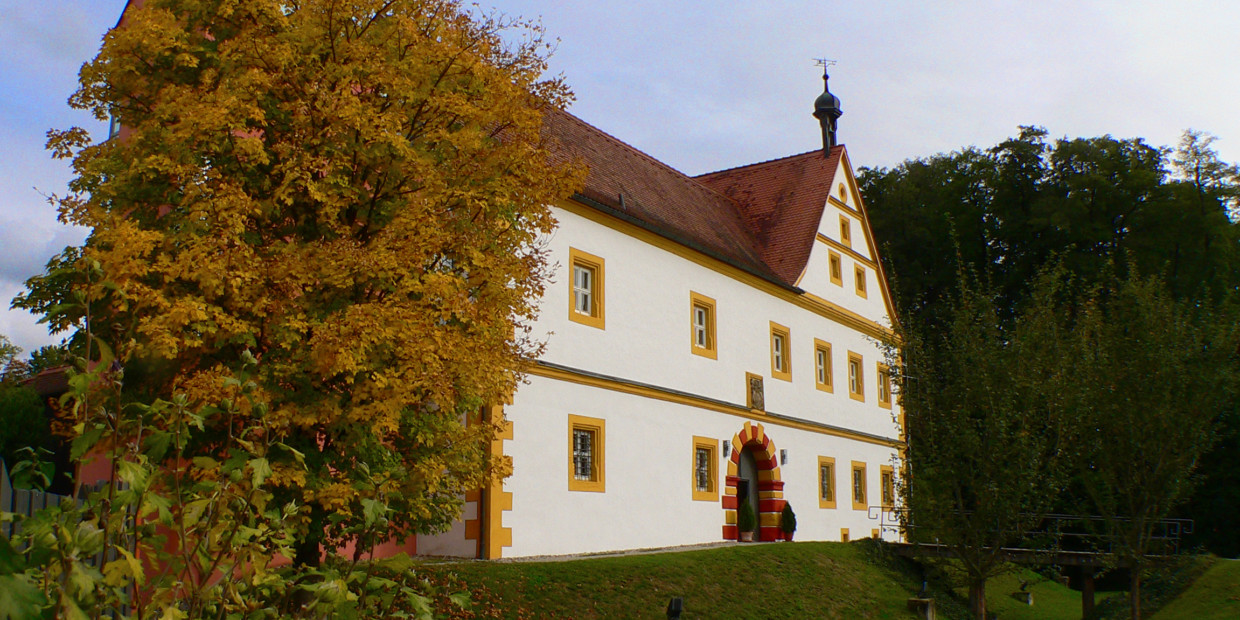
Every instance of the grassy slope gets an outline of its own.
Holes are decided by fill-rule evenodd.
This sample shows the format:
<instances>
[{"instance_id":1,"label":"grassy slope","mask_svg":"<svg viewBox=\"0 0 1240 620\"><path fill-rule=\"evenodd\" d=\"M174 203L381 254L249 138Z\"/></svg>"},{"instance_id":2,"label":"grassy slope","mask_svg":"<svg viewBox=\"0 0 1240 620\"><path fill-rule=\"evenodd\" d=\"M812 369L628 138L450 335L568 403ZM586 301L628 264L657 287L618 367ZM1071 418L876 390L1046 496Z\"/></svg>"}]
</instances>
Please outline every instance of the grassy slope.
<instances>
[{"instance_id":1,"label":"grassy slope","mask_svg":"<svg viewBox=\"0 0 1240 620\"><path fill-rule=\"evenodd\" d=\"M796 543L735 546L696 551L551 562L478 563L426 566L431 571L451 570L481 598L502 601L503 617L640 618L663 618L670 597L684 597L685 611L681 618L912 618L905 601L921 585L910 576L866 560L872 553L872 544Z\"/></svg>"},{"instance_id":2,"label":"grassy slope","mask_svg":"<svg viewBox=\"0 0 1240 620\"><path fill-rule=\"evenodd\" d=\"M661 618L671 596L685 598L685 618L914 618L905 603L921 587L919 572L904 561L885 556L871 540L852 543L808 543L731 546L698 551L553 562L469 563L425 566L426 570L455 573L481 603L473 609L486 617ZM1019 576L1009 575L993 581L987 591L991 609L1005 619L1076 619L1080 617L1080 594L1045 579L1033 586L1035 606L1024 606L1008 596L1019 589ZM934 593L940 618L961 618L967 615L959 601L950 601L943 591ZM1037 582L1032 572L1020 576Z\"/></svg>"},{"instance_id":3,"label":"grassy slope","mask_svg":"<svg viewBox=\"0 0 1240 620\"><path fill-rule=\"evenodd\" d=\"M1053 619L1078 620L1081 616L1081 594L1057 582L1049 580L1029 570L1022 570L992 579L987 582L987 609L1003 620L1030 620ZM1029 584L1027 590L1033 593L1033 605L1026 604L1015 599L1012 594L1019 591L1022 579ZM1114 594L1107 592L1098 592L1095 601L1100 601Z\"/></svg>"},{"instance_id":4,"label":"grassy slope","mask_svg":"<svg viewBox=\"0 0 1240 620\"><path fill-rule=\"evenodd\" d=\"M1206 620L1223 619L1232 620L1240 617L1240 560L1216 560L1212 566L1185 591L1154 615L1154 620Z\"/></svg>"},{"instance_id":5,"label":"grassy slope","mask_svg":"<svg viewBox=\"0 0 1240 620\"><path fill-rule=\"evenodd\" d=\"M809 543L725 546L706 550L548 562L421 562L422 574L440 595L439 613L453 617L561 618L662 618L670 597L684 597L686 618L914 618L905 603L920 587L920 571L911 563L888 554L872 540L849 543ZM1240 560L1186 558L1180 565L1147 582L1154 600L1160 591L1175 599L1153 616L1156 620L1240 618ZM1004 620L1080 619L1080 594L1026 570L992 579L987 586L988 609ZM931 586L942 619L968 618L961 600ZM1098 593L1100 609L1108 617L1128 617L1122 593ZM465 587L475 601L470 613L462 613L443 596ZM1012 598L1023 579L1029 582L1035 605L1026 605ZM1118 599L1102 603L1113 594Z\"/></svg>"}]
</instances>

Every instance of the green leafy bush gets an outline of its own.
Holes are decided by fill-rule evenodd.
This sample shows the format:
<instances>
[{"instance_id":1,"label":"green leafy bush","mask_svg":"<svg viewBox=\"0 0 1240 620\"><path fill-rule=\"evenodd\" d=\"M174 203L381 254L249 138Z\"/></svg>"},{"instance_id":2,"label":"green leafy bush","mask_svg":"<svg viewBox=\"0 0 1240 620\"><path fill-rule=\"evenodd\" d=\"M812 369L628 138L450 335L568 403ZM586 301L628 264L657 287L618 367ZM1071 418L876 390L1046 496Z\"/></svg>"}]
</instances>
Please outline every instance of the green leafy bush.
<instances>
[{"instance_id":1,"label":"green leafy bush","mask_svg":"<svg viewBox=\"0 0 1240 620\"><path fill-rule=\"evenodd\" d=\"M744 532L753 532L757 527L757 519L753 508L748 499L743 499L740 504L737 513L737 523L739 531Z\"/></svg>"}]
</instances>

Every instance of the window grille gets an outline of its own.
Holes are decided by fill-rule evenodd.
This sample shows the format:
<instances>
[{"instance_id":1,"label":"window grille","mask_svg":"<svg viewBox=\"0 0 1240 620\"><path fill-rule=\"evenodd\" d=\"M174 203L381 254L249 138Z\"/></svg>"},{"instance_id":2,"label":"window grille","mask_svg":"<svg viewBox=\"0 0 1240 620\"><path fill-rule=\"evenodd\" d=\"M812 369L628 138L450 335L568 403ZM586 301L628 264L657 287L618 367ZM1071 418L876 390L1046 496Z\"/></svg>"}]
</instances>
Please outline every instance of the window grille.
<instances>
[{"instance_id":1,"label":"window grille","mask_svg":"<svg viewBox=\"0 0 1240 620\"><path fill-rule=\"evenodd\" d=\"M574 477L579 480L594 480L593 455L594 432L589 430L573 429L574 445L573 461L574 465Z\"/></svg>"},{"instance_id":2,"label":"window grille","mask_svg":"<svg viewBox=\"0 0 1240 620\"><path fill-rule=\"evenodd\" d=\"M696 490L701 491L711 491L710 450L703 448L697 448L695 451L695 472Z\"/></svg>"}]
</instances>

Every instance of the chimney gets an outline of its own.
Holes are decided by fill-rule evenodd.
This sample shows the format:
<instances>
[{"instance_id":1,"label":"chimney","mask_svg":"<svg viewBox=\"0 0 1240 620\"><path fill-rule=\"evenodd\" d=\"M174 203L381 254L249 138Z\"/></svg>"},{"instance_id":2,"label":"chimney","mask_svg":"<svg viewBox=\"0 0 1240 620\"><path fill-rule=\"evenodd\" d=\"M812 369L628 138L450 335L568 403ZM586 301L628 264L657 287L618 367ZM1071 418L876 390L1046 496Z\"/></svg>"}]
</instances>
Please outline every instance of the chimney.
<instances>
[{"instance_id":1,"label":"chimney","mask_svg":"<svg viewBox=\"0 0 1240 620\"><path fill-rule=\"evenodd\" d=\"M837 120L842 114L840 100L829 91L827 67L824 63L824 72L823 76L824 86L824 92L815 99L813 115L820 121L822 133L824 156L829 156L830 151L837 143L836 133L837 129Z\"/></svg>"}]
</instances>

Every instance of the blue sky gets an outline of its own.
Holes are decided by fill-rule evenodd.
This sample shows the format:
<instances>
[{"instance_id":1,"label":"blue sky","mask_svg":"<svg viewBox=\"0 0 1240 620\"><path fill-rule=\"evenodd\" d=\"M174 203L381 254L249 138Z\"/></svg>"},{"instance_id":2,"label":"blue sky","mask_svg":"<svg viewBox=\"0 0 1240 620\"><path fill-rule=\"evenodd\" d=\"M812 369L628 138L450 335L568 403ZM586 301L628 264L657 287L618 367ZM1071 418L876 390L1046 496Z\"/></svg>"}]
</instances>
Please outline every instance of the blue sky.
<instances>
[{"instance_id":1,"label":"blue sky","mask_svg":"<svg viewBox=\"0 0 1240 620\"><path fill-rule=\"evenodd\" d=\"M933 2L799 0L737 1L479 0L510 15L541 16L550 36L560 40L552 71L563 74L578 96L571 110L581 118L691 175L818 148L821 134L809 110L822 85L811 57L833 57L831 89L843 102L839 133L856 166L892 166L903 160L974 145L986 147L1016 133L1018 125L1044 125L1052 136L1141 136L1153 145L1174 145L1185 127L1217 134L1217 147L1225 161L1240 162L1240 3L1225 1L964 0ZM8 301L63 246L80 242L85 233L60 226L44 195L64 192L70 173L67 163L51 160L43 148L47 129L82 125L102 140L107 127L64 103L75 87L77 69L97 51L101 36L118 18L125 0L0 0L0 309L0 332L27 350L55 341L29 315L7 309Z\"/></svg>"}]
</instances>

